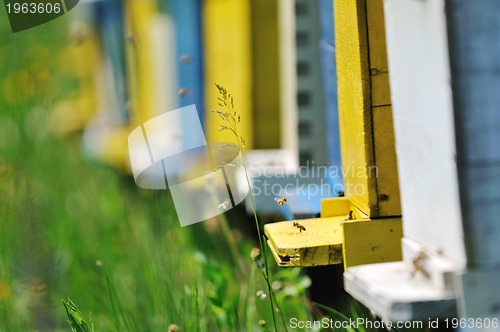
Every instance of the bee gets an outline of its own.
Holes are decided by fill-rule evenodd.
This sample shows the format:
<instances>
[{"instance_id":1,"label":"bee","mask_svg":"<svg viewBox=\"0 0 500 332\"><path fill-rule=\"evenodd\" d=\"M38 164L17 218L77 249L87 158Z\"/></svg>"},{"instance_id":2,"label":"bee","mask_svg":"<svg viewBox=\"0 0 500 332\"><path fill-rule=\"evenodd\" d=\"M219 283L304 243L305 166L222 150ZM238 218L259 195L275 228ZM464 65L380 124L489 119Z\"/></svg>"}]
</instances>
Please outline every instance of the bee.
<instances>
[{"instance_id":1,"label":"bee","mask_svg":"<svg viewBox=\"0 0 500 332\"><path fill-rule=\"evenodd\" d=\"M184 54L186 55L182 55L179 59L181 63L186 64L190 62L191 62L192 58L190 55Z\"/></svg>"},{"instance_id":2,"label":"bee","mask_svg":"<svg viewBox=\"0 0 500 332\"><path fill-rule=\"evenodd\" d=\"M285 197L275 197L274 199L278 204L282 206L285 205L286 201L287 203L287 198Z\"/></svg>"},{"instance_id":3,"label":"bee","mask_svg":"<svg viewBox=\"0 0 500 332\"><path fill-rule=\"evenodd\" d=\"M341 225L342 225L344 221L350 220L354 220L353 213L352 209L349 213L349 214L348 218L345 219L341 221Z\"/></svg>"},{"instance_id":4,"label":"bee","mask_svg":"<svg viewBox=\"0 0 500 332\"><path fill-rule=\"evenodd\" d=\"M88 37L86 33L83 31L79 30L74 32L73 31L71 38L72 43L76 46L78 46L82 44L86 41Z\"/></svg>"},{"instance_id":5,"label":"bee","mask_svg":"<svg viewBox=\"0 0 500 332\"><path fill-rule=\"evenodd\" d=\"M424 262L428 259L428 255L423 251L420 251L418 255L412 260L412 269L411 276L413 277L418 273L420 273L426 277L429 278L430 276L429 272L425 269L424 264Z\"/></svg>"},{"instance_id":6,"label":"bee","mask_svg":"<svg viewBox=\"0 0 500 332\"><path fill-rule=\"evenodd\" d=\"M178 91L178 95L180 96L184 96L190 92L190 90L189 89L185 87L181 87Z\"/></svg>"},{"instance_id":7,"label":"bee","mask_svg":"<svg viewBox=\"0 0 500 332\"><path fill-rule=\"evenodd\" d=\"M227 210L230 206L230 201L228 200L226 200L222 202L218 207L219 210L223 210L223 211Z\"/></svg>"},{"instance_id":8,"label":"bee","mask_svg":"<svg viewBox=\"0 0 500 332\"><path fill-rule=\"evenodd\" d=\"M293 223L293 227L295 227L301 231L299 232L306 231L306 228L301 224L295 221Z\"/></svg>"},{"instance_id":9,"label":"bee","mask_svg":"<svg viewBox=\"0 0 500 332\"><path fill-rule=\"evenodd\" d=\"M27 290L30 296L34 298L41 298L47 296L48 292L48 288L44 281L40 279L34 279L27 284Z\"/></svg>"}]
</instances>

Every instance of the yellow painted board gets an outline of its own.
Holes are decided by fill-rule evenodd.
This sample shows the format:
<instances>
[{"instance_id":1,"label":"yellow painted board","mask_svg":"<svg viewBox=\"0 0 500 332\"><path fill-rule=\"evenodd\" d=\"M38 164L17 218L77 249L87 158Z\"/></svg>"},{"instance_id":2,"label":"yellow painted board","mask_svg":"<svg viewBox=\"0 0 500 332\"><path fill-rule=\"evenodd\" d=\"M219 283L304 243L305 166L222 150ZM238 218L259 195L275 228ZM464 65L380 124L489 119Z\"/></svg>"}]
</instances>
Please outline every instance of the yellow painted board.
<instances>
[{"instance_id":1,"label":"yellow painted board","mask_svg":"<svg viewBox=\"0 0 500 332\"><path fill-rule=\"evenodd\" d=\"M263 227L268 240L268 245L279 266L285 267L300 266L315 266L337 264L342 264L342 231L341 222L347 218L347 215L335 217L316 219L295 220L307 229L302 232L292 225L294 221L287 221L267 224Z\"/></svg>"},{"instance_id":2,"label":"yellow painted board","mask_svg":"<svg viewBox=\"0 0 500 332\"><path fill-rule=\"evenodd\" d=\"M401 218L385 218L366 221L355 220L343 222L343 253L344 269L353 266L385 262L398 261L402 259L401 244L401 240L403 235Z\"/></svg>"},{"instance_id":3,"label":"yellow painted board","mask_svg":"<svg viewBox=\"0 0 500 332\"><path fill-rule=\"evenodd\" d=\"M115 127L111 130L103 132L100 140L101 142L99 158L106 163L112 165L127 174L131 174L132 172L130 164L128 149L128 137L130 133L130 128L123 126L125 127Z\"/></svg>"},{"instance_id":4,"label":"yellow painted board","mask_svg":"<svg viewBox=\"0 0 500 332\"><path fill-rule=\"evenodd\" d=\"M320 217L323 218L338 216L344 216L352 214L353 219L369 219L369 217L361 210L357 207L346 197L336 197L334 198L328 198L322 199L321 204L321 212Z\"/></svg>"},{"instance_id":5,"label":"yellow painted board","mask_svg":"<svg viewBox=\"0 0 500 332\"><path fill-rule=\"evenodd\" d=\"M234 138L229 131L219 132L220 124L220 118L212 114L209 110L220 109L217 102L218 93L214 83L223 85L234 98L236 111L241 115L241 122L239 126L240 134L246 141L247 148L252 148L253 144L252 93L252 74L251 23L251 0L205 0L203 4L203 36L204 40L206 109L206 132L209 141L226 141L233 142Z\"/></svg>"},{"instance_id":6,"label":"yellow painted board","mask_svg":"<svg viewBox=\"0 0 500 332\"><path fill-rule=\"evenodd\" d=\"M153 16L156 12L156 2L149 0L143 0L141 1L126 1L125 4L127 36L127 54L129 73L128 71L131 96L130 104L131 110L131 123L132 127L141 124L155 116L158 112L155 106L155 99L153 94L155 90L153 86L154 65L151 60L153 47L150 36L150 23Z\"/></svg>"},{"instance_id":7,"label":"yellow painted board","mask_svg":"<svg viewBox=\"0 0 500 332\"><path fill-rule=\"evenodd\" d=\"M376 179L369 175L369 165L374 166L373 140L370 107L370 83L366 17L365 0L334 0L335 33L338 86L339 124L341 144L342 162L344 174L345 195L359 208L368 215L372 216L371 210L376 210Z\"/></svg>"},{"instance_id":8,"label":"yellow painted board","mask_svg":"<svg viewBox=\"0 0 500 332\"><path fill-rule=\"evenodd\" d=\"M335 0L334 4L339 106L339 121L343 170L346 197L364 214L371 218L397 216L401 215L399 196L392 115L390 105L390 95L385 44L385 33L382 0L365 1Z\"/></svg>"},{"instance_id":9,"label":"yellow painted board","mask_svg":"<svg viewBox=\"0 0 500 332\"><path fill-rule=\"evenodd\" d=\"M378 206L379 215L384 216L394 216L401 215L401 209L400 198L397 163L395 151L395 143L393 123L392 110L392 106L381 106L372 108L373 125L374 131L374 139L376 143L375 150L375 156L377 167L377 184Z\"/></svg>"},{"instance_id":10,"label":"yellow painted board","mask_svg":"<svg viewBox=\"0 0 500 332\"><path fill-rule=\"evenodd\" d=\"M352 208L351 206L352 204L347 197L336 197L334 198L325 198L321 200L321 209L320 214L321 218L331 217L336 216L343 215L347 215Z\"/></svg>"},{"instance_id":11,"label":"yellow painted board","mask_svg":"<svg viewBox=\"0 0 500 332\"><path fill-rule=\"evenodd\" d=\"M367 17L369 54L371 83L371 106L391 105L391 102L388 69L387 51L386 46L383 0L368 0L366 3Z\"/></svg>"},{"instance_id":12,"label":"yellow painted board","mask_svg":"<svg viewBox=\"0 0 500 332\"><path fill-rule=\"evenodd\" d=\"M90 29L82 41L78 40L76 32L74 39L70 45L64 48L60 54L60 63L66 73L74 75L78 81L80 87L76 98L62 101L56 104L51 114L51 121L52 130L59 134L67 134L73 132L82 130L95 118L98 108L98 94L97 87L96 70L100 65L100 54L101 50L96 32ZM81 32L85 35L85 29Z\"/></svg>"},{"instance_id":13,"label":"yellow painted board","mask_svg":"<svg viewBox=\"0 0 500 332\"><path fill-rule=\"evenodd\" d=\"M281 148L280 139L281 135L280 114L281 102L280 83L280 68L278 30L278 2L282 0L252 0L252 55L253 77L253 124L254 148L259 149L276 149Z\"/></svg>"}]
</instances>

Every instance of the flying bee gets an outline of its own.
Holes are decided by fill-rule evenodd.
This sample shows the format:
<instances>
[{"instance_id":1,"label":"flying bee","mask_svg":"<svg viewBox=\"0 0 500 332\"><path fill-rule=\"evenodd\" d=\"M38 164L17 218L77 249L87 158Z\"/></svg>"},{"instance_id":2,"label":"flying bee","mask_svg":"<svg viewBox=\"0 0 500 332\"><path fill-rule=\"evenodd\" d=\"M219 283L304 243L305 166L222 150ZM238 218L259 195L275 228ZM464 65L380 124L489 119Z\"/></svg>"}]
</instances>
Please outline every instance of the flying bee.
<instances>
[{"instance_id":1,"label":"flying bee","mask_svg":"<svg viewBox=\"0 0 500 332\"><path fill-rule=\"evenodd\" d=\"M218 207L219 210L223 210L223 211L227 210L230 206L230 201L228 200L226 200L222 202Z\"/></svg>"},{"instance_id":2,"label":"flying bee","mask_svg":"<svg viewBox=\"0 0 500 332\"><path fill-rule=\"evenodd\" d=\"M295 221L293 223L293 227L295 227L301 231L299 232L306 231L306 228L301 224Z\"/></svg>"},{"instance_id":3,"label":"flying bee","mask_svg":"<svg viewBox=\"0 0 500 332\"><path fill-rule=\"evenodd\" d=\"M278 204L282 206L285 205L286 201L287 203L287 198L285 197L275 197L274 199Z\"/></svg>"},{"instance_id":4,"label":"flying bee","mask_svg":"<svg viewBox=\"0 0 500 332\"><path fill-rule=\"evenodd\" d=\"M184 96L190 92L190 90L189 89L185 87L181 87L178 91L178 95L180 96Z\"/></svg>"},{"instance_id":5,"label":"flying bee","mask_svg":"<svg viewBox=\"0 0 500 332\"><path fill-rule=\"evenodd\" d=\"M185 64L191 62L192 58L190 55L186 54L184 55L182 55L179 59L181 63Z\"/></svg>"}]
</instances>

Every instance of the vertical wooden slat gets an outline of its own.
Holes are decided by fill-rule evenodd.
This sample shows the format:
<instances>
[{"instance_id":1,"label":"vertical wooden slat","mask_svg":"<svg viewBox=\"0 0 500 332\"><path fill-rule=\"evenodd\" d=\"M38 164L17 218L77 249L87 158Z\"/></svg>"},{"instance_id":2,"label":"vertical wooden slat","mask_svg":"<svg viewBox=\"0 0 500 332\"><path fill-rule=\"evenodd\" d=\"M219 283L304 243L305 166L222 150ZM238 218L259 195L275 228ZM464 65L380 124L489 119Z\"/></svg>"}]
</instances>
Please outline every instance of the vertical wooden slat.
<instances>
[{"instance_id":1,"label":"vertical wooden slat","mask_svg":"<svg viewBox=\"0 0 500 332\"><path fill-rule=\"evenodd\" d=\"M178 101L180 107L187 106L191 104L195 104L201 121L203 124L205 110L203 97L204 93L203 88L204 84L203 69L202 34L201 5L201 0L172 0L172 11L175 22L177 66L178 76Z\"/></svg>"},{"instance_id":2,"label":"vertical wooden slat","mask_svg":"<svg viewBox=\"0 0 500 332\"><path fill-rule=\"evenodd\" d=\"M153 14L156 9L154 1L127 1L125 4L127 27L127 37L128 45L127 50L130 82L131 100L132 113L131 114L131 122L134 126L140 124L154 117L160 111L155 108L155 102L153 85L154 65L151 60L153 47L150 36L149 24Z\"/></svg>"},{"instance_id":3,"label":"vertical wooden slat","mask_svg":"<svg viewBox=\"0 0 500 332\"><path fill-rule=\"evenodd\" d=\"M284 1L278 0L279 41L280 75L280 88L281 92L280 101L281 107L280 111L281 119L281 124L280 128L281 134L280 140L282 149L287 150L292 157L294 165L298 165L298 161L297 108L295 93L297 86L296 63L295 36L295 24L294 1Z\"/></svg>"},{"instance_id":4,"label":"vertical wooden slat","mask_svg":"<svg viewBox=\"0 0 500 332\"><path fill-rule=\"evenodd\" d=\"M468 264L472 267L492 269L500 269L499 245L500 241L500 225L497 220L500 213L500 150L498 146L500 139L500 114L497 109L500 102L499 88L500 84L500 49L497 45L500 37L500 4L496 1L483 1L480 6L474 6L471 2L454 0L447 2L448 35L449 39L451 70L457 143L457 158L462 214L466 238Z\"/></svg>"},{"instance_id":5,"label":"vertical wooden slat","mask_svg":"<svg viewBox=\"0 0 500 332\"><path fill-rule=\"evenodd\" d=\"M371 107L391 105L388 71L388 66L386 46L383 1L381 0L368 0L366 2L368 33L367 31L368 41L369 63L371 86Z\"/></svg>"},{"instance_id":6,"label":"vertical wooden slat","mask_svg":"<svg viewBox=\"0 0 500 332\"><path fill-rule=\"evenodd\" d=\"M251 27L251 2L247 0L230 1L220 0L205 0L203 4L203 32L205 63L205 102L207 111L205 120L206 126L206 133L209 141L225 141L234 142L234 137L227 131L219 132L220 119L208 111L212 109L219 108L217 100L218 92L215 87L215 83L223 85L234 97L236 109L241 116L240 133L244 138L249 149L253 147L253 139L252 96Z\"/></svg>"},{"instance_id":7,"label":"vertical wooden slat","mask_svg":"<svg viewBox=\"0 0 500 332\"><path fill-rule=\"evenodd\" d=\"M358 208L370 218L401 215L395 151L394 136L392 124L392 114L390 106L390 94L385 44L385 33L382 0L359 0L355 1L343 0L334 0L337 61L339 108L339 119L345 188L345 193Z\"/></svg>"},{"instance_id":8,"label":"vertical wooden slat","mask_svg":"<svg viewBox=\"0 0 500 332\"><path fill-rule=\"evenodd\" d=\"M410 0L385 0L385 13L393 108L397 150L398 169L404 215L404 236L420 243L431 250L440 251L442 255L461 263L465 263L464 233L461 223L456 221L461 220L456 163L456 154L455 133L453 125L453 105L450 84L450 73L446 31L446 19L443 0L423 2Z\"/></svg>"},{"instance_id":9,"label":"vertical wooden slat","mask_svg":"<svg viewBox=\"0 0 500 332\"><path fill-rule=\"evenodd\" d=\"M252 0L252 22L251 27L253 76L252 92L254 127L253 126L254 143L254 147L258 149L276 149L281 147L280 140L281 131L280 124L280 70L278 32L278 7L277 0Z\"/></svg>"},{"instance_id":10,"label":"vertical wooden slat","mask_svg":"<svg viewBox=\"0 0 500 332\"><path fill-rule=\"evenodd\" d=\"M371 131L371 118L369 110L370 88L368 50L366 31L366 9L364 0L334 0L335 39L337 54L338 93L339 111L339 120L342 156L342 163L344 171L345 192L346 196L351 198L353 202L369 216L374 207L374 202L369 199L375 195L376 182L374 178L369 179L367 165L374 165L373 145Z\"/></svg>"},{"instance_id":11,"label":"vertical wooden slat","mask_svg":"<svg viewBox=\"0 0 500 332\"><path fill-rule=\"evenodd\" d=\"M402 225L401 218L387 218L382 221L345 221L343 224L343 245L344 267L346 269L352 266L394 261L399 261L402 259L400 238L402 237Z\"/></svg>"}]
</instances>

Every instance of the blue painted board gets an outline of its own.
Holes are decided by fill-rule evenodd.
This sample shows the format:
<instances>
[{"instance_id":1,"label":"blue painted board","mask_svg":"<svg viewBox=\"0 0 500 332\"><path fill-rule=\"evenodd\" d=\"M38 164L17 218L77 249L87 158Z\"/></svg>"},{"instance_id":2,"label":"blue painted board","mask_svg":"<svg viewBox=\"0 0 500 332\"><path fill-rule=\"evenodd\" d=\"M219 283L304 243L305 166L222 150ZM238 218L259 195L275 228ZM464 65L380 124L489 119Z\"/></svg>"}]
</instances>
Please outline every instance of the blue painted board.
<instances>
[{"instance_id":1,"label":"blue painted board","mask_svg":"<svg viewBox=\"0 0 500 332\"><path fill-rule=\"evenodd\" d=\"M333 0L320 0L319 4L320 10L320 15L321 29L322 39L332 45L336 44L335 43L334 38L334 28L333 5Z\"/></svg>"},{"instance_id":2,"label":"blue painted board","mask_svg":"<svg viewBox=\"0 0 500 332\"><path fill-rule=\"evenodd\" d=\"M203 73L202 30L202 25L201 0L171 0L172 14L175 22L176 36L176 51L178 67L178 87L180 92L178 96L178 103L179 107L195 104L197 109L200 120L204 126L204 123Z\"/></svg>"},{"instance_id":3,"label":"blue painted board","mask_svg":"<svg viewBox=\"0 0 500 332\"><path fill-rule=\"evenodd\" d=\"M340 140L338 114L337 81L335 55L335 50L334 46L322 40L320 43L323 72L325 102L326 106L327 134L327 144L328 162L330 166L341 166Z\"/></svg>"},{"instance_id":4,"label":"blue painted board","mask_svg":"<svg viewBox=\"0 0 500 332\"><path fill-rule=\"evenodd\" d=\"M92 2L98 31L102 48L105 55L108 59L112 69L113 80L115 89L116 99L118 103L117 115L124 123L128 123L130 118L127 106L129 95L127 89L127 82L125 52L125 35L123 2L120 0L106 0L102 1Z\"/></svg>"}]
</instances>

